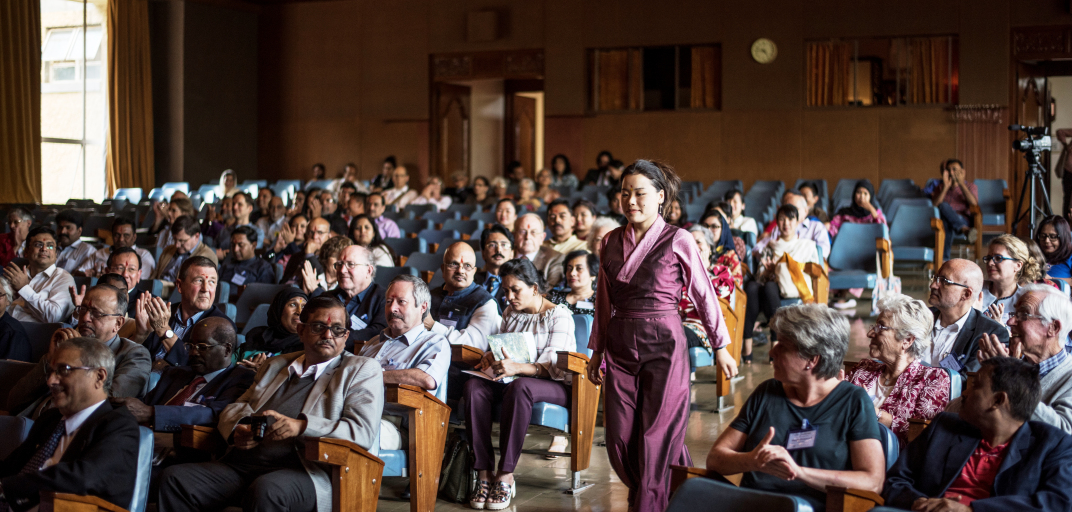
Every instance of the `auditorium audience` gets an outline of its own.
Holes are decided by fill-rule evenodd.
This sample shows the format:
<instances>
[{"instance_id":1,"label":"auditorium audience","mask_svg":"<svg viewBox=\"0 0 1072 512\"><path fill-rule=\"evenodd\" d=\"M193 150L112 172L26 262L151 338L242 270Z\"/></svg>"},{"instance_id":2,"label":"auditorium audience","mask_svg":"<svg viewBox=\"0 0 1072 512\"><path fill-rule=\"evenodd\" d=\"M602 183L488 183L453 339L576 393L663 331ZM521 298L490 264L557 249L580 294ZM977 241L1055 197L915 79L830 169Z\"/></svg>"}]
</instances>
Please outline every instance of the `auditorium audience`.
<instances>
[{"instance_id":1,"label":"auditorium audience","mask_svg":"<svg viewBox=\"0 0 1072 512\"><path fill-rule=\"evenodd\" d=\"M533 263L549 288L555 288L562 280L562 262L563 254L547 246L542 244L546 236L545 226L540 216L534 213L526 213L515 220L514 229L515 257L523 259L527 259Z\"/></svg>"},{"instance_id":2,"label":"auditorium audience","mask_svg":"<svg viewBox=\"0 0 1072 512\"><path fill-rule=\"evenodd\" d=\"M284 224L272 247L268 248L262 257L276 264L279 264L285 267L288 262L291 255L301 252L305 239L308 223L308 219L303 215L297 214L290 218L288 222Z\"/></svg>"},{"instance_id":3,"label":"auditorium audience","mask_svg":"<svg viewBox=\"0 0 1072 512\"><path fill-rule=\"evenodd\" d=\"M483 176L478 176L473 179L472 191L467 196L464 202L467 205L478 205L485 211L494 206L496 199L490 192L490 184L487 178Z\"/></svg>"},{"instance_id":4,"label":"auditorium audience","mask_svg":"<svg viewBox=\"0 0 1072 512\"><path fill-rule=\"evenodd\" d=\"M344 236L334 236L322 245L317 254L317 258L323 268L323 272L318 274L311 263L307 262L301 272L300 287L308 295L318 295L326 291L334 290L338 283L338 274L335 269L335 264L339 259L343 250L353 244L352 240Z\"/></svg>"},{"instance_id":5,"label":"auditorium audience","mask_svg":"<svg viewBox=\"0 0 1072 512\"><path fill-rule=\"evenodd\" d=\"M725 193L724 199L730 206L730 211L725 213L730 215L731 227L734 229L745 232L750 232L759 235L757 223L754 218L744 216L745 206L743 194L740 190L733 189Z\"/></svg>"},{"instance_id":6,"label":"auditorium audience","mask_svg":"<svg viewBox=\"0 0 1072 512\"><path fill-rule=\"evenodd\" d=\"M481 235L482 256L485 263L484 267L474 274L473 282L484 288L494 299L500 315L507 305L505 299L505 289L501 287L502 282L499 273L502 265L514 258L513 236L503 225L493 224L484 229Z\"/></svg>"},{"instance_id":7,"label":"auditorium audience","mask_svg":"<svg viewBox=\"0 0 1072 512\"><path fill-rule=\"evenodd\" d=\"M543 402L568 407L570 393L565 373L556 366L557 351L576 351L573 319L568 307L554 304L542 296L546 290L542 275L529 260L514 259L501 266L501 274L509 306L504 313L500 333L528 333L535 346L529 350L537 355L534 363L516 362L510 359L496 360L492 351L486 352L477 369L485 372L489 378L470 378L465 383L463 412L467 428L470 433L475 461L472 467L478 471L478 483L470 498L470 506L479 509L500 510L509 506L516 493L514 473L526 435L534 402ZM501 403L499 446L500 454L497 472L492 444L492 406Z\"/></svg>"},{"instance_id":8,"label":"auditorium audience","mask_svg":"<svg viewBox=\"0 0 1072 512\"><path fill-rule=\"evenodd\" d=\"M365 214L361 214L354 217L350 222L349 231L350 237L356 243L370 250L373 255L374 265L384 267L395 267L395 253L383 240L378 228L370 216Z\"/></svg>"},{"instance_id":9,"label":"auditorium audience","mask_svg":"<svg viewBox=\"0 0 1072 512\"><path fill-rule=\"evenodd\" d=\"M18 320L6 312L11 302L17 298L12 287L6 278L0 276L0 359L33 362L31 358L32 354L30 342L25 329Z\"/></svg>"},{"instance_id":10,"label":"auditorium audience","mask_svg":"<svg viewBox=\"0 0 1072 512\"><path fill-rule=\"evenodd\" d=\"M272 196L269 202L265 215L261 216L256 222L257 227L266 237L261 245L277 240L288 220L286 214L287 210L282 197L276 196Z\"/></svg>"},{"instance_id":11,"label":"auditorium audience","mask_svg":"<svg viewBox=\"0 0 1072 512\"><path fill-rule=\"evenodd\" d=\"M246 286L251 283L275 284L276 280L275 270L272 264L261 258L256 257L255 251L259 241L259 233L249 226L241 226L233 231L231 235L231 244L232 249L229 255L220 266L220 281L231 283L236 291L240 287Z\"/></svg>"},{"instance_id":12,"label":"auditorium audience","mask_svg":"<svg viewBox=\"0 0 1072 512\"><path fill-rule=\"evenodd\" d=\"M194 257L202 257L207 259L214 265L218 264L217 253L203 243L198 224L194 217L182 216L175 220L170 227L173 243L162 252L152 279L161 280L167 282L176 282L180 275L179 271L187 259Z\"/></svg>"},{"instance_id":13,"label":"auditorium audience","mask_svg":"<svg viewBox=\"0 0 1072 512\"><path fill-rule=\"evenodd\" d=\"M734 289L734 281L727 268L715 262L711 248L716 243L712 237L710 230L700 225L693 225L688 231L698 247L701 260L708 263L707 268L707 276L710 280L717 296L727 300L731 299ZM686 344L689 349L696 347L703 347L712 355L714 351L702 319L687 292L687 287L683 287L682 297L677 306L678 312L683 322L685 329Z\"/></svg>"},{"instance_id":14,"label":"auditorium audience","mask_svg":"<svg viewBox=\"0 0 1072 512\"><path fill-rule=\"evenodd\" d=\"M966 172L961 161L954 159L945 160L940 166L941 174L940 179L930 179L923 189L924 194L931 198L933 206L937 207L946 232L944 254L950 254L954 235L960 234L969 235L971 228L970 207L977 204L978 191L975 183L968 183L966 179Z\"/></svg>"},{"instance_id":15,"label":"auditorium audience","mask_svg":"<svg viewBox=\"0 0 1072 512\"><path fill-rule=\"evenodd\" d=\"M1055 287L1060 290L1062 286L1058 279L1053 278L1048 274L1050 266L1046 261L1045 257L1037 243L1031 239L1021 239L1025 244L1031 259L1039 263L1039 275L1033 284L1043 284Z\"/></svg>"},{"instance_id":16,"label":"auditorium audience","mask_svg":"<svg viewBox=\"0 0 1072 512\"><path fill-rule=\"evenodd\" d=\"M674 226L684 229L686 229L691 225L683 208L681 199L677 197L671 200L666 208L667 210L667 223Z\"/></svg>"},{"instance_id":17,"label":"auditorium audience","mask_svg":"<svg viewBox=\"0 0 1072 512\"><path fill-rule=\"evenodd\" d=\"M173 197L170 202L166 201L159 201L153 204L154 212L154 221L148 233L157 235L156 248L163 250L174 243L172 237L174 224L179 217L188 216L196 220L198 213L189 198L181 197ZM225 210L229 220L233 221L232 208L223 206L221 201L221 210ZM229 197L226 204L230 204ZM222 224L219 229L223 228Z\"/></svg>"},{"instance_id":18,"label":"auditorium audience","mask_svg":"<svg viewBox=\"0 0 1072 512\"><path fill-rule=\"evenodd\" d=\"M408 185L410 177L406 168L404 165L398 165L392 173L393 187L386 189L382 192L384 201L386 205L394 205L399 211L406 205L400 204L400 201L410 189Z\"/></svg>"},{"instance_id":19,"label":"auditorium audience","mask_svg":"<svg viewBox=\"0 0 1072 512\"><path fill-rule=\"evenodd\" d=\"M438 211L446 211L453 204L453 199L448 195L443 195L443 185L442 180L438 177L433 176L429 178L427 183L418 195L416 191L412 190L407 193L405 198L399 201L398 208L403 208L409 205L434 205Z\"/></svg>"},{"instance_id":20,"label":"auditorium audience","mask_svg":"<svg viewBox=\"0 0 1072 512\"><path fill-rule=\"evenodd\" d=\"M455 242L444 253L441 269L444 284L430 291L431 296L428 314L423 320L425 328L445 337L450 344L467 345L484 351L488 350L487 335L497 334L502 320L493 295L484 287L473 281L478 269L475 266L476 254L467 242Z\"/></svg>"},{"instance_id":21,"label":"auditorium audience","mask_svg":"<svg viewBox=\"0 0 1072 512\"><path fill-rule=\"evenodd\" d=\"M232 224L225 226L215 238L215 243L218 259L222 259L230 250L231 246L231 234L237 229L241 227L247 227L254 231L258 242L255 248L259 249L263 243L264 237L264 232L251 221L250 216L253 210L253 200L249 193L240 191L232 196L232 210L235 222Z\"/></svg>"},{"instance_id":22,"label":"auditorium audience","mask_svg":"<svg viewBox=\"0 0 1072 512\"><path fill-rule=\"evenodd\" d=\"M217 193L220 198L230 198L242 190L237 187L237 174L231 169L226 169L221 174Z\"/></svg>"},{"instance_id":23,"label":"auditorium audience","mask_svg":"<svg viewBox=\"0 0 1072 512\"><path fill-rule=\"evenodd\" d=\"M940 413L914 442L909 444L888 473L883 497L886 506L915 510L960 512L992 510L1022 510L1055 511L1068 510L1072 497L1072 438L1057 428L1035 420L1032 414L1040 400L1040 386L1037 366L1005 356L984 361L977 375L969 381L963 397L963 407L958 415Z\"/></svg>"},{"instance_id":24,"label":"auditorium audience","mask_svg":"<svg viewBox=\"0 0 1072 512\"><path fill-rule=\"evenodd\" d=\"M533 212L541 208L544 204L540 198L536 197L536 186L534 181L528 178L524 178L519 181L518 188L518 197L515 202L518 207L526 208L528 211Z\"/></svg>"},{"instance_id":25,"label":"auditorium audience","mask_svg":"<svg viewBox=\"0 0 1072 512\"><path fill-rule=\"evenodd\" d=\"M572 189L578 189L578 178L573 172L569 159L564 154L556 154L551 160L551 169L553 172L554 182L554 186Z\"/></svg>"},{"instance_id":26,"label":"auditorium audience","mask_svg":"<svg viewBox=\"0 0 1072 512\"><path fill-rule=\"evenodd\" d=\"M783 195L782 206L791 205L796 207L798 211L798 219L796 225L796 237L803 240L810 240L821 250L824 259L829 257L831 244L830 237L824 224L807 218L808 210L804 197L794 190L789 190ZM782 233L776 223L772 223L773 229L770 234L757 242L753 250L753 254L761 255L768 243L779 238Z\"/></svg>"},{"instance_id":27,"label":"auditorium audience","mask_svg":"<svg viewBox=\"0 0 1072 512\"><path fill-rule=\"evenodd\" d=\"M106 271L110 254L114 249L125 248L132 248L140 258L141 279L150 279L156 266L153 254L149 251L136 245L137 236L134 227L133 221L125 217L117 216L111 225L112 245L103 247L95 251L91 257L78 269L83 275L90 277L97 277Z\"/></svg>"},{"instance_id":28,"label":"auditorium audience","mask_svg":"<svg viewBox=\"0 0 1072 512\"><path fill-rule=\"evenodd\" d=\"M836 210L834 217L830 220L829 233L831 238L836 237L841 225L845 223L880 224L887 224L886 220L875 196L873 186L869 180L861 180L855 183L851 205ZM809 216L814 204L809 202L808 207Z\"/></svg>"},{"instance_id":29,"label":"auditorium audience","mask_svg":"<svg viewBox=\"0 0 1072 512\"><path fill-rule=\"evenodd\" d=\"M400 230L396 223L390 219L383 216L386 209L384 197L381 193L373 193L368 196L366 205L366 209L370 217L374 219L378 229L383 238L401 238Z\"/></svg>"},{"instance_id":30,"label":"auditorium audience","mask_svg":"<svg viewBox=\"0 0 1072 512\"><path fill-rule=\"evenodd\" d=\"M91 245L81 240L84 220L82 214L74 210L67 209L60 212L56 215L57 237L59 248L56 265L71 274L79 270L97 249ZM90 233L89 236L96 237L96 233Z\"/></svg>"},{"instance_id":31,"label":"auditorium audience","mask_svg":"<svg viewBox=\"0 0 1072 512\"><path fill-rule=\"evenodd\" d=\"M37 510L42 494L52 492L94 496L121 508L129 507L133 499L137 478L140 433L136 422L126 408L112 406L107 400L111 388L116 361L111 351L95 339L76 337L59 342L47 370L47 383L53 390L54 408L44 413L33 424L28 436L0 465L0 510Z\"/></svg>"},{"instance_id":32,"label":"auditorium audience","mask_svg":"<svg viewBox=\"0 0 1072 512\"><path fill-rule=\"evenodd\" d=\"M734 285L742 286L744 271L741 261L740 254L737 250L738 245L744 247L744 242L733 236L727 219L716 210L711 210L701 217L699 225L690 227L689 231L693 233L694 238L699 244L700 240L693 228L706 228L711 237L710 242L704 237L704 243L710 243L708 249L710 253L712 265L716 267L723 267L732 279ZM727 296L720 292L720 296Z\"/></svg>"},{"instance_id":33,"label":"auditorium audience","mask_svg":"<svg viewBox=\"0 0 1072 512\"><path fill-rule=\"evenodd\" d=\"M300 314L308 300L307 294L295 287L287 287L277 293L268 309L267 316L267 325L255 327L246 334L246 340L237 350L237 359L240 365L256 371L267 358L302 350L301 341L297 332Z\"/></svg>"},{"instance_id":34,"label":"auditorium audience","mask_svg":"<svg viewBox=\"0 0 1072 512\"><path fill-rule=\"evenodd\" d=\"M828 215L820 206L819 202L820 198L820 189L816 183L809 181L805 181L798 188L806 200L809 210L807 218L826 223L830 222Z\"/></svg>"},{"instance_id":35,"label":"auditorium audience","mask_svg":"<svg viewBox=\"0 0 1072 512\"><path fill-rule=\"evenodd\" d=\"M501 176L497 176L492 178L490 183L493 196L499 199L512 199L514 196L508 193L507 179Z\"/></svg>"},{"instance_id":36,"label":"auditorium audience","mask_svg":"<svg viewBox=\"0 0 1072 512\"><path fill-rule=\"evenodd\" d=\"M596 297L595 283L599 270L599 261L597 256L583 249L578 249L567 254L562 261L563 271L566 287L552 289L547 295L547 299L555 304L564 305L574 314L593 316Z\"/></svg>"},{"instance_id":37,"label":"auditorium audience","mask_svg":"<svg viewBox=\"0 0 1072 512\"><path fill-rule=\"evenodd\" d=\"M985 262L986 275L988 283L983 287L981 307L985 314L1003 325L1007 324L1012 308L1022 292L1020 287L1036 282L1041 276L1041 263L1032 257L1023 241L1011 234L1002 234L990 241L988 254L981 259Z\"/></svg>"},{"instance_id":38,"label":"auditorium audience","mask_svg":"<svg viewBox=\"0 0 1072 512\"><path fill-rule=\"evenodd\" d=\"M51 228L41 226L30 231L27 239L25 252L26 266L21 268L13 262L8 264L3 270L4 276L18 295L8 307L8 312L17 320L26 322L57 323L65 321L69 316L73 307L68 289L74 285L73 277L66 271L56 266L57 249L55 233Z\"/></svg>"},{"instance_id":39,"label":"auditorium audience","mask_svg":"<svg viewBox=\"0 0 1072 512\"><path fill-rule=\"evenodd\" d=\"M384 403L383 373L374 361L349 354L344 351L349 322L344 306L330 296L311 299L302 313L298 329L305 350L269 359L261 368L252 387L220 414L218 430L232 448L219 461L195 464L182 464L166 468L161 477L158 508L161 512L218 510L238 498L248 510L310 511L327 512L332 510L332 479L322 466L304 458L306 437L342 438L376 454L374 442L379 433L379 419ZM264 438L257 442L248 419L252 416L266 416L271 423Z\"/></svg>"},{"instance_id":40,"label":"auditorium audience","mask_svg":"<svg viewBox=\"0 0 1072 512\"><path fill-rule=\"evenodd\" d=\"M1048 275L1052 278L1062 279L1068 282L1072 282L1072 234L1067 220L1063 216L1054 215L1043 218L1035 232L1035 239L1045 258L1045 262L1049 264Z\"/></svg>"},{"instance_id":41,"label":"auditorium audience","mask_svg":"<svg viewBox=\"0 0 1072 512\"><path fill-rule=\"evenodd\" d=\"M585 247L585 243L574 235L574 230L576 222L570 207L569 202L565 199L556 199L549 204L547 210L547 225L552 237L542 244L560 253L565 254Z\"/></svg>"},{"instance_id":42,"label":"auditorium audience","mask_svg":"<svg viewBox=\"0 0 1072 512\"><path fill-rule=\"evenodd\" d=\"M286 262L281 283L286 284L300 283L302 279L302 274L315 271L316 275L322 274L324 270L317 254L320 249L331 237L330 225L328 221L323 218L315 218L307 225L304 241L296 252L290 255Z\"/></svg>"},{"instance_id":43,"label":"auditorium audience","mask_svg":"<svg viewBox=\"0 0 1072 512\"><path fill-rule=\"evenodd\" d=\"M983 285L982 270L973 262L962 259L952 259L945 262L930 281L928 301L935 321L931 334L932 348L918 356L922 362L931 366L941 366L960 373L965 378L969 372L978 371L979 365L977 358L980 338L985 335L994 335L1006 346L1009 341L1009 329L973 307Z\"/></svg>"},{"instance_id":44,"label":"auditorium audience","mask_svg":"<svg viewBox=\"0 0 1072 512\"><path fill-rule=\"evenodd\" d=\"M586 240L597 214L597 210L594 204L585 199L579 199L573 203L572 208L573 215L575 219L574 232L578 239L582 240Z\"/></svg>"},{"instance_id":45,"label":"auditorium audience","mask_svg":"<svg viewBox=\"0 0 1072 512\"><path fill-rule=\"evenodd\" d=\"M271 199L275 197L274 191L268 187L258 187L254 210L250 216L250 220L260 226L260 219L269 215Z\"/></svg>"},{"instance_id":46,"label":"auditorium audience","mask_svg":"<svg viewBox=\"0 0 1072 512\"><path fill-rule=\"evenodd\" d=\"M540 200L542 204L547 204L559 198L559 192L555 189L554 182L554 175L550 169L544 168L537 172L535 182L536 186L535 197Z\"/></svg>"},{"instance_id":47,"label":"auditorium audience","mask_svg":"<svg viewBox=\"0 0 1072 512\"><path fill-rule=\"evenodd\" d=\"M885 461L875 409L865 390L837 378L849 340L849 322L842 315L822 304L805 304L781 308L770 321L772 331L776 332L779 340L772 348L774 378L760 384L740 409L736 418L715 442L707 458L707 468L723 475L744 473L740 486L802 497L819 511L825 509L827 485L880 492L883 486ZM808 436L806 430L819 428L817 435Z\"/></svg>"},{"instance_id":48,"label":"auditorium audience","mask_svg":"<svg viewBox=\"0 0 1072 512\"><path fill-rule=\"evenodd\" d=\"M597 156L596 160L597 168L589 169L584 178L580 184L581 187L588 185L597 185L601 177L606 174L608 166L614 158L611 152L603 149Z\"/></svg>"},{"instance_id":49,"label":"auditorium audience","mask_svg":"<svg viewBox=\"0 0 1072 512\"><path fill-rule=\"evenodd\" d=\"M359 245L352 245L344 249L334 266L338 277L338 287L324 294L342 302L348 316L349 334L345 344L347 350L353 352L355 343L366 342L374 337L387 326L385 314L385 290L373 281L376 271L371 252L366 248Z\"/></svg>"},{"instance_id":50,"label":"auditorium audience","mask_svg":"<svg viewBox=\"0 0 1072 512\"><path fill-rule=\"evenodd\" d=\"M846 380L866 390L873 403L879 422L888 427L896 434L901 446L906 445L910 418L931 419L945 408L950 399L950 377L943 369L923 365L918 358L930 349L933 317L924 302L894 292L881 299L878 304L879 316L866 335L870 340L868 358L862 359L846 376Z\"/></svg>"},{"instance_id":51,"label":"auditorium audience","mask_svg":"<svg viewBox=\"0 0 1072 512\"><path fill-rule=\"evenodd\" d=\"M7 224L10 232L0 234L0 266L6 267L14 258L23 256L27 237L33 223L34 217L30 212L21 207L16 207L7 214Z\"/></svg>"},{"instance_id":52,"label":"auditorium audience","mask_svg":"<svg viewBox=\"0 0 1072 512\"><path fill-rule=\"evenodd\" d=\"M374 191L382 191L393 187L392 177L396 166L397 166L397 159L392 155L385 158L381 166L381 171L372 179L371 186Z\"/></svg>"}]
</instances>

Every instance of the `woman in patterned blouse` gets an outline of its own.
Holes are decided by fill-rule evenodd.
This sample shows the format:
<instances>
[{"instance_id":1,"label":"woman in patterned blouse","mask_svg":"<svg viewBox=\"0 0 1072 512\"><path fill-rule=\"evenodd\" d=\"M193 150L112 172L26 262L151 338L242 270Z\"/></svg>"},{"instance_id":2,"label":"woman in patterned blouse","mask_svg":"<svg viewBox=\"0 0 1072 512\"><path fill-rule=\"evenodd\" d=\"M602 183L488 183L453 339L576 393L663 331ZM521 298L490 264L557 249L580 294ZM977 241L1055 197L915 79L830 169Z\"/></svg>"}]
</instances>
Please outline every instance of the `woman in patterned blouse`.
<instances>
[{"instance_id":1,"label":"woman in patterned blouse","mask_svg":"<svg viewBox=\"0 0 1072 512\"><path fill-rule=\"evenodd\" d=\"M597 256L584 250L576 250L569 253L562 262L567 288L554 289L548 294L547 299L554 304L562 304L567 306L573 314L594 315L595 293L594 285L596 276L598 277L599 261Z\"/></svg>"},{"instance_id":2,"label":"woman in patterned blouse","mask_svg":"<svg viewBox=\"0 0 1072 512\"><path fill-rule=\"evenodd\" d=\"M848 373L846 380L865 389L873 401L879 422L889 427L897 436L902 447L906 444L910 418L930 419L944 410L950 399L950 378L944 368L925 366L918 361L919 356L930 350L934 317L924 302L899 294L893 294L880 301L877 322L867 333L870 339L869 358L861 361Z\"/></svg>"}]
</instances>

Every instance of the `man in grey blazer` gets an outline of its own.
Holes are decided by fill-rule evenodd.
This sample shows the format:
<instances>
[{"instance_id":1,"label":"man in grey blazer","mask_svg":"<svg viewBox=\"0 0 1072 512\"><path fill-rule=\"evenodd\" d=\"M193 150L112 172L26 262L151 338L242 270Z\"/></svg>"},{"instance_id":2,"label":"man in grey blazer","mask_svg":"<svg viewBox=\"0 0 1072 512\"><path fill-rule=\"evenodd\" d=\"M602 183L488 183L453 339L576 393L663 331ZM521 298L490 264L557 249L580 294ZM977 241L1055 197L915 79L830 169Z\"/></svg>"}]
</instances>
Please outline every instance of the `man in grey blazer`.
<instances>
[{"instance_id":1,"label":"man in grey blazer","mask_svg":"<svg viewBox=\"0 0 1072 512\"><path fill-rule=\"evenodd\" d=\"M217 462L173 466L163 471L157 508L162 512L220 509L240 496L245 510L329 512L332 506L331 482L325 469L303 457L305 437L324 437L345 439L375 453L384 399L383 371L375 360L350 354L344 351L350 325L344 305L335 298L320 296L310 300L301 313L298 333L304 345L304 352L280 355L266 361L259 371L254 386L221 413L218 429L233 447ZM242 421L252 416L267 417L269 422L263 438L257 442L250 425Z\"/></svg>"}]
</instances>

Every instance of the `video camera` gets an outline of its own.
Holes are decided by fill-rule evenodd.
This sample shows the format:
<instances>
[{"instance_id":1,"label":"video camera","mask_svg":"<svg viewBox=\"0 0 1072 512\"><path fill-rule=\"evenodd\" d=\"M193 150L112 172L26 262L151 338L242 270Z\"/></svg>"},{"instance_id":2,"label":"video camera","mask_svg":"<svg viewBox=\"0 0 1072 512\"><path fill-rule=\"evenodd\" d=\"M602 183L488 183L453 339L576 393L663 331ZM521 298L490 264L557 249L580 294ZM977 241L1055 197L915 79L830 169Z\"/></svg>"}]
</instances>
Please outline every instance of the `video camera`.
<instances>
[{"instance_id":1,"label":"video camera","mask_svg":"<svg viewBox=\"0 0 1072 512\"><path fill-rule=\"evenodd\" d=\"M1049 151L1052 147L1051 137L1049 135L1049 127L1032 127L1013 124L1007 128L1011 131L1023 131L1028 138L1013 141L1013 148L1021 152L1038 154L1042 151Z\"/></svg>"}]
</instances>

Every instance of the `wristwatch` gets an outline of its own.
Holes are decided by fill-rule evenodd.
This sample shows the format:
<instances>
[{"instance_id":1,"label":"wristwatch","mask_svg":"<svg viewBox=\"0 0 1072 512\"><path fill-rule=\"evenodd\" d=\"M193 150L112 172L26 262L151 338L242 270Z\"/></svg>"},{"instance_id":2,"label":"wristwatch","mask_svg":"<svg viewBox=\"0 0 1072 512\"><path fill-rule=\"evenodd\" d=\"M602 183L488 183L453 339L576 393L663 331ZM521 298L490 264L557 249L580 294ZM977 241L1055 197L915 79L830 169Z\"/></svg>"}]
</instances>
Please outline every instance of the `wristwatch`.
<instances>
[{"instance_id":1,"label":"wristwatch","mask_svg":"<svg viewBox=\"0 0 1072 512\"><path fill-rule=\"evenodd\" d=\"M175 332L170 329L169 328L161 338L162 339L169 339L175 336Z\"/></svg>"}]
</instances>

